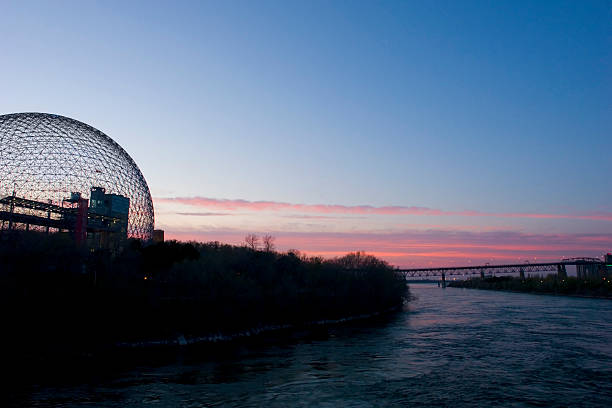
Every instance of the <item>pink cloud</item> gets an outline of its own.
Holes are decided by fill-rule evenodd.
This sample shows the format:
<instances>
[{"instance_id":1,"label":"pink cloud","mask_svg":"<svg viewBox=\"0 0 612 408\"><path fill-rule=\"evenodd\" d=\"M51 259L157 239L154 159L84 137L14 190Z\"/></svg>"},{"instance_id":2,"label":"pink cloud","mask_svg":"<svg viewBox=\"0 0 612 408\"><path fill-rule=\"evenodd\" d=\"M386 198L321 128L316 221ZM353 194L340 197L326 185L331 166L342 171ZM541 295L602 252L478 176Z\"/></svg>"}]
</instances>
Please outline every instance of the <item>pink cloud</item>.
<instances>
[{"instance_id":1,"label":"pink cloud","mask_svg":"<svg viewBox=\"0 0 612 408\"><path fill-rule=\"evenodd\" d=\"M485 217L541 219L563 219L588 220L612 222L612 213L603 212L588 214L563 214L541 213L505 212L484 212L471 210L459 211L450 211L414 206L384 206L378 207L366 205L349 206L329 204L302 204L268 201L251 201L239 199L220 199L201 197L175 197L171 198L156 198L155 202L170 203L175 203L197 207L210 208L225 211L234 211L238 210L260 212L272 212L293 211L303 213L328 214L390 215L444 216Z\"/></svg>"},{"instance_id":2,"label":"pink cloud","mask_svg":"<svg viewBox=\"0 0 612 408\"><path fill-rule=\"evenodd\" d=\"M205 217L210 216L231 216L234 214L226 213L205 212L177 212L176 215L191 216Z\"/></svg>"},{"instance_id":3,"label":"pink cloud","mask_svg":"<svg viewBox=\"0 0 612 408\"><path fill-rule=\"evenodd\" d=\"M278 249L284 251L295 248L306 254L328 257L340 256L349 252L358 250L379 256L394 265L402 267L445 266L493 263L508 263L558 260L565 257L584 256L595 257L612 249L612 234L529 234L505 231L481 232L459 231L406 231L399 233L335 233L313 232L307 233L289 232L271 232L275 236ZM206 241L218 241L236 244L242 243L245 235L254 231L228 230L198 231L182 230L166 230L167 239Z\"/></svg>"}]
</instances>

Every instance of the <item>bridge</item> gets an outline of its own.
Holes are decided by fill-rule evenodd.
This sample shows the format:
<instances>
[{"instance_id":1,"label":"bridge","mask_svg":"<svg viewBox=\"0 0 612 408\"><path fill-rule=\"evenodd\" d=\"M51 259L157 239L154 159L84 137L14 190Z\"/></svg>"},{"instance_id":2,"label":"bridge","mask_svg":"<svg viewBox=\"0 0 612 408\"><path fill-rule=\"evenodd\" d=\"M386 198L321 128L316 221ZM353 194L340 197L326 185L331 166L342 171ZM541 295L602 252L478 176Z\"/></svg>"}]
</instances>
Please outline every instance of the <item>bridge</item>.
<instances>
[{"instance_id":1,"label":"bridge","mask_svg":"<svg viewBox=\"0 0 612 408\"><path fill-rule=\"evenodd\" d=\"M561 277L567 277L566 266L575 266L577 274L579 278L598 274L601 269L606 268L606 264L602 260L595 258L567 258L557 262L535 263L509 264L492 265L488 264L483 265L448 267L428 268L398 269L398 272L403 273L406 278L425 277L440 277L444 284L447 276L469 276L480 275L482 279L489 274L517 274L523 279L526 273L532 273L549 272L556 273Z\"/></svg>"}]
</instances>

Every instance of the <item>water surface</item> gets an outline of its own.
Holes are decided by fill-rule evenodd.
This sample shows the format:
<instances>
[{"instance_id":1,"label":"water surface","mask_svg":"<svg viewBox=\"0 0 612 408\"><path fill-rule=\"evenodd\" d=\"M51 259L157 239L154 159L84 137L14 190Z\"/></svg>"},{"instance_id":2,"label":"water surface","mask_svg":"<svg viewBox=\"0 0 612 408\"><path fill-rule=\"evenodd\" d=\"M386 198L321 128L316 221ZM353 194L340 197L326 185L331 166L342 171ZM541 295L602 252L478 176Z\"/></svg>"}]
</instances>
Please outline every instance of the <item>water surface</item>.
<instances>
[{"instance_id":1,"label":"water surface","mask_svg":"<svg viewBox=\"0 0 612 408\"><path fill-rule=\"evenodd\" d=\"M52 380L44 376L19 391L14 400L20 405L40 407L128 407L132 406L183 407L280 407L311 406L331 407L426 406L568 406L603 407L612 405L612 301L452 288L441 289L433 285L414 284L410 287L417 298L401 312L385 319L278 338L267 338L257 342L202 349L174 351L162 355L150 353L136 362L102 365L98 362L76 369L73 375Z\"/></svg>"}]
</instances>

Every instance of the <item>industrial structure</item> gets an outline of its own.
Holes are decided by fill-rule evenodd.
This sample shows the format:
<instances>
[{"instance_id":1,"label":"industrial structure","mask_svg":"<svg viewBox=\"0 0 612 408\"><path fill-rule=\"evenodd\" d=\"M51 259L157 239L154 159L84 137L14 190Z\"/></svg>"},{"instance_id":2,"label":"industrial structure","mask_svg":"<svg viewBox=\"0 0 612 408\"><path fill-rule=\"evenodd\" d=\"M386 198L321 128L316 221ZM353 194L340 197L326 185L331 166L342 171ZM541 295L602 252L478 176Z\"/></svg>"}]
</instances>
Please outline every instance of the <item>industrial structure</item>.
<instances>
[{"instance_id":1,"label":"industrial structure","mask_svg":"<svg viewBox=\"0 0 612 408\"><path fill-rule=\"evenodd\" d=\"M165 239L164 238L164 230L159 229L155 229L153 233L153 242L156 243L163 243Z\"/></svg>"},{"instance_id":2,"label":"industrial structure","mask_svg":"<svg viewBox=\"0 0 612 408\"><path fill-rule=\"evenodd\" d=\"M154 222L153 204L147 183L135 162L118 144L99 130L78 121L58 115L38 113L0 115L0 220L1 230L36 230L46 232L66 232L73 233L77 242L87 242L95 247L113 248L129 237L148 241L153 238Z\"/></svg>"},{"instance_id":3,"label":"industrial structure","mask_svg":"<svg viewBox=\"0 0 612 408\"><path fill-rule=\"evenodd\" d=\"M113 194L106 194L103 188L94 186L91 190L91 200L81 198L81 193L73 192L70 197L62 200L62 205L58 205L31 200L13 195L0 199L0 212L1 232L20 230L42 230L46 232L65 232L73 234L76 242L80 244L87 242L91 248L117 249L124 243L127 238L129 207L129 198Z\"/></svg>"}]
</instances>

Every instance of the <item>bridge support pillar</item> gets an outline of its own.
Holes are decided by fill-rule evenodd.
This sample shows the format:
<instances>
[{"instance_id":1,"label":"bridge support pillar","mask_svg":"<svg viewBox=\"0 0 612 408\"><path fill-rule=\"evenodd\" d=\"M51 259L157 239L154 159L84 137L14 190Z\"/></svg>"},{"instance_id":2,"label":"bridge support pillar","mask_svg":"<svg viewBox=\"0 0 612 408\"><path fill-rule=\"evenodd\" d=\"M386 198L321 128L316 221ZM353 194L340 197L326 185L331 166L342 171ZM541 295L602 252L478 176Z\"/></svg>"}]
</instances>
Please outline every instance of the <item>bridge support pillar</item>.
<instances>
[{"instance_id":1,"label":"bridge support pillar","mask_svg":"<svg viewBox=\"0 0 612 408\"><path fill-rule=\"evenodd\" d=\"M447 287L446 286L445 273L443 272L441 276L442 289L443 288Z\"/></svg>"},{"instance_id":2,"label":"bridge support pillar","mask_svg":"<svg viewBox=\"0 0 612 408\"><path fill-rule=\"evenodd\" d=\"M481 269L480 271L480 275L481 279L484 279L485 278L485 274L484 269Z\"/></svg>"},{"instance_id":3,"label":"bridge support pillar","mask_svg":"<svg viewBox=\"0 0 612 408\"><path fill-rule=\"evenodd\" d=\"M525 276L524 271L521 267L520 272L520 279L523 280L525 279Z\"/></svg>"},{"instance_id":4,"label":"bridge support pillar","mask_svg":"<svg viewBox=\"0 0 612 408\"><path fill-rule=\"evenodd\" d=\"M557 275L559 279L565 279L567 278L567 274L565 265L560 264L558 265L557 266Z\"/></svg>"}]
</instances>

